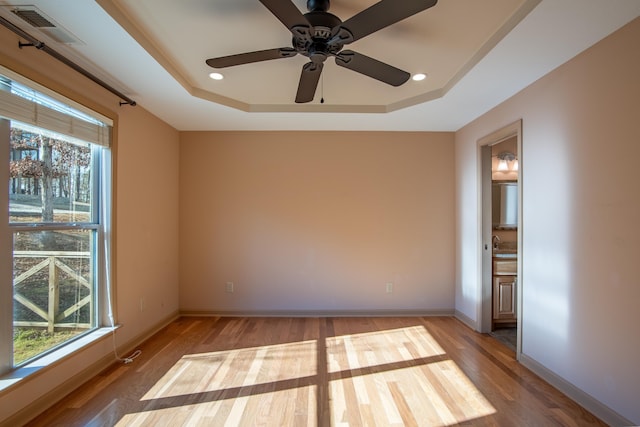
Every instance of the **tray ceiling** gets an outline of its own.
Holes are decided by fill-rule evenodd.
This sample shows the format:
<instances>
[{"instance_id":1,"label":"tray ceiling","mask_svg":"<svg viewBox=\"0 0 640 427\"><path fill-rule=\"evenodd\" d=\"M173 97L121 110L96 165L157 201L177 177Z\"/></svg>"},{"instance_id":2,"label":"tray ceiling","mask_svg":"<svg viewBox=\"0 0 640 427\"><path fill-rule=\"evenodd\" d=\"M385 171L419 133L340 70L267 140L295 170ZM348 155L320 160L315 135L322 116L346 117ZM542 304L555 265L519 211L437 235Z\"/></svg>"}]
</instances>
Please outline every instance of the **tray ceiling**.
<instances>
[{"instance_id":1,"label":"tray ceiling","mask_svg":"<svg viewBox=\"0 0 640 427\"><path fill-rule=\"evenodd\" d=\"M258 49L287 46L290 41L289 31L257 0L0 0L0 15L131 98L139 105L178 130L315 130L456 131L473 120L640 15L640 0L439 0L437 5L413 17L352 43L349 48L389 63L412 73L423 72L429 76L422 82L409 81L398 88L389 87L370 78L337 66L329 58L318 89L326 103L295 104L294 100L301 67L306 58L298 57L224 69L225 78L221 83L210 80L207 75L213 70L203 62L208 58ZM374 0L332 0L331 11L344 20L372 4ZM14 13L15 8L34 8L56 27L36 28ZM305 1L295 0L295 6L304 11ZM44 54L24 49L25 54ZM5 35L11 32L0 26ZM74 78L67 83L73 88Z\"/></svg>"},{"instance_id":2,"label":"tray ceiling","mask_svg":"<svg viewBox=\"0 0 640 427\"><path fill-rule=\"evenodd\" d=\"M291 32L258 0L192 0L177 2L173 0L101 0L101 5L187 90L195 96L245 111L303 111L382 112L392 111L441 97L537 4L540 0L441 0L433 7L348 45L348 49L367 55L414 74L423 73L428 77L418 82L411 80L399 87L394 87L336 65L331 57L327 61L313 102L301 105L293 103L301 69L308 59L302 56L255 63L215 70L207 66L204 61L209 58L266 49L291 46ZM332 0L330 12L345 20L375 3L375 0ZM306 13L306 0L294 0L295 6ZM208 76L214 70L224 75L224 80L213 80Z\"/></svg>"}]
</instances>

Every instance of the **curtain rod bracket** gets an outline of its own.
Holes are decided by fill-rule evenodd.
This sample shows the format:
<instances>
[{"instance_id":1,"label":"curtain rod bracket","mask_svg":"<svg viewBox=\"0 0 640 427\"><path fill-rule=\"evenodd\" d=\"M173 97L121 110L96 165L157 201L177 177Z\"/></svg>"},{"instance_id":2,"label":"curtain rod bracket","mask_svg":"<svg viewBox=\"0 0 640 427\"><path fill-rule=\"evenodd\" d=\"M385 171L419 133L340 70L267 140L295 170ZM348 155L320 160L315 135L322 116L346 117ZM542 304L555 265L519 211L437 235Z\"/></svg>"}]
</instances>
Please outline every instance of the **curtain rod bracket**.
<instances>
[{"instance_id":1,"label":"curtain rod bracket","mask_svg":"<svg viewBox=\"0 0 640 427\"><path fill-rule=\"evenodd\" d=\"M119 91L70 60L56 51L17 26L0 15L0 25L2 25L13 32L20 37L28 41L28 43L24 43L19 41L18 45L20 49L31 46L43 51L51 56L89 79L120 98L126 102L120 102L120 106L125 104L135 106L136 102Z\"/></svg>"},{"instance_id":2,"label":"curtain rod bracket","mask_svg":"<svg viewBox=\"0 0 640 427\"><path fill-rule=\"evenodd\" d=\"M35 47L40 50L44 48L45 47L45 43L44 42L32 43L24 43L19 41L18 44L19 48L21 49L24 47Z\"/></svg>"}]
</instances>

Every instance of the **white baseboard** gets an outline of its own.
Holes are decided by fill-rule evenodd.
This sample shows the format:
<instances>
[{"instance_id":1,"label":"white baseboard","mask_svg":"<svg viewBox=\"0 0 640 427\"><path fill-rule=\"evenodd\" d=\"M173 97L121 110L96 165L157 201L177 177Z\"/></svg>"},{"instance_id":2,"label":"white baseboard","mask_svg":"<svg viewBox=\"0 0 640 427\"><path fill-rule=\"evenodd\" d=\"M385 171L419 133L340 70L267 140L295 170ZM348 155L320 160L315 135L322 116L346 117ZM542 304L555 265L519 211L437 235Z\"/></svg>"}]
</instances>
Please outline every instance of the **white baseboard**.
<instances>
[{"instance_id":1,"label":"white baseboard","mask_svg":"<svg viewBox=\"0 0 640 427\"><path fill-rule=\"evenodd\" d=\"M121 355L127 355L136 349L136 347L140 345L146 341L165 327L176 320L182 316L178 311L175 311L154 326L150 329L130 340L128 342L118 346L118 353Z\"/></svg>"},{"instance_id":2,"label":"white baseboard","mask_svg":"<svg viewBox=\"0 0 640 427\"><path fill-rule=\"evenodd\" d=\"M519 360L521 364L539 376L547 382L562 392L597 417L606 423L611 426L632 426L637 424L627 419L596 399L548 369L533 359L521 353Z\"/></svg>"},{"instance_id":3,"label":"white baseboard","mask_svg":"<svg viewBox=\"0 0 640 427\"><path fill-rule=\"evenodd\" d=\"M268 311L183 311L179 314L186 317L426 317L443 316L450 317L454 315L454 310L348 310L302 310L298 311L292 310L270 310Z\"/></svg>"},{"instance_id":4,"label":"white baseboard","mask_svg":"<svg viewBox=\"0 0 640 427\"><path fill-rule=\"evenodd\" d=\"M458 310L455 310L454 316L459 320L469 327L474 331L478 331L478 326L477 322Z\"/></svg>"}]
</instances>

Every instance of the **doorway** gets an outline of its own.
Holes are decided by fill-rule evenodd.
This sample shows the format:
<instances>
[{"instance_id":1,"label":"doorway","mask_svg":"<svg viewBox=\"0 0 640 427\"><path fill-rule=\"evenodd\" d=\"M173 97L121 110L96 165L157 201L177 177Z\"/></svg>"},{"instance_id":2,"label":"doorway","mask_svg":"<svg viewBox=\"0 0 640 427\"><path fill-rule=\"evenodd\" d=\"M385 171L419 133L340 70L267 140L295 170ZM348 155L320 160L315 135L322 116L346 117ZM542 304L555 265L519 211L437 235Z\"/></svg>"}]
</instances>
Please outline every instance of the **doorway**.
<instances>
[{"instance_id":1,"label":"doorway","mask_svg":"<svg viewBox=\"0 0 640 427\"><path fill-rule=\"evenodd\" d=\"M478 141L480 164L482 236L481 242L482 266L479 331L493 335L514 349L518 360L521 354L522 332L522 229L522 130L521 120L494 132Z\"/></svg>"}]
</instances>

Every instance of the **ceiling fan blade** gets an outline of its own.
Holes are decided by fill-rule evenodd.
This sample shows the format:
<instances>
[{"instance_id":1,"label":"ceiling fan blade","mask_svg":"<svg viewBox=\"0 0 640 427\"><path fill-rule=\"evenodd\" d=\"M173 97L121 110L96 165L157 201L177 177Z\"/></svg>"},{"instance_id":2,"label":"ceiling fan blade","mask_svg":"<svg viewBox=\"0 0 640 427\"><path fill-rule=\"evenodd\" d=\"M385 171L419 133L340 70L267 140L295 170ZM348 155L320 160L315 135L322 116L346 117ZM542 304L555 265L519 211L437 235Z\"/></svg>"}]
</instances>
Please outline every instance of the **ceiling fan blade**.
<instances>
[{"instance_id":1,"label":"ceiling fan blade","mask_svg":"<svg viewBox=\"0 0 640 427\"><path fill-rule=\"evenodd\" d=\"M342 23L340 27L348 30L354 37L349 43L359 39L388 26L403 20L411 16L434 6L438 0L382 0Z\"/></svg>"},{"instance_id":2,"label":"ceiling fan blade","mask_svg":"<svg viewBox=\"0 0 640 427\"><path fill-rule=\"evenodd\" d=\"M285 47L283 48L279 48L257 51L238 54L215 58L206 59L206 64L214 68L222 68L239 65L264 61L276 59L292 57L298 53L292 48Z\"/></svg>"},{"instance_id":3,"label":"ceiling fan blade","mask_svg":"<svg viewBox=\"0 0 640 427\"><path fill-rule=\"evenodd\" d=\"M308 62L303 67L301 74L297 93L295 101L297 103L306 103L312 101L315 95L318 83L323 67L323 63Z\"/></svg>"},{"instance_id":4,"label":"ceiling fan blade","mask_svg":"<svg viewBox=\"0 0 640 427\"><path fill-rule=\"evenodd\" d=\"M273 15L277 18L293 33L307 34L310 38L310 25L308 21L301 11L293 4L291 0L260 0L261 3L270 10Z\"/></svg>"},{"instance_id":5,"label":"ceiling fan blade","mask_svg":"<svg viewBox=\"0 0 640 427\"><path fill-rule=\"evenodd\" d=\"M365 75L393 86L399 86L406 82L411 75L407 72L372 58L362 54L350 50L346 50L339 53L335 59L337 65L341 66Z\"/></svg>"}]
</instances>

